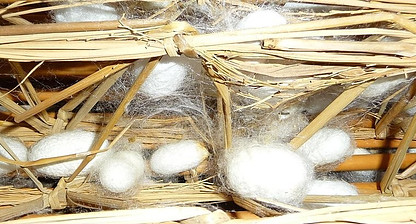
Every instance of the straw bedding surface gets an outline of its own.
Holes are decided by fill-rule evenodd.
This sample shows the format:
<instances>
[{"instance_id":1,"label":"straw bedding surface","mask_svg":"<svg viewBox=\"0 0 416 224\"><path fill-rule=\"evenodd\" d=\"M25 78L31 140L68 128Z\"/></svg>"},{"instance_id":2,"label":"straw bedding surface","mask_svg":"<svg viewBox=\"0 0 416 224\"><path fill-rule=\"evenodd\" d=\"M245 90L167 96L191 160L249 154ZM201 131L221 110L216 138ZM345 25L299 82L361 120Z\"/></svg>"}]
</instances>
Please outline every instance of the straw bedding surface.
<instances>
[{"instance_id":1,"label":"straw bedding surface","mask_svg":"<svg viewBox=\"0 0 416 224\"><path fill-rule=\"evenodd\" d=\"M129 10L119 21L93 22L53 23L50 19L50 10L99 3L125 7L132 3L128 1L82 1L70 3L52 0L30 1L0 0L0 71L0 104L6 111L1 113L0 134L20 138L28 147L46 135L78 128L101 133L88 153L28 162L8 159L0 156L0 161L23 167L19 174L9 174L5 179L23 178L32 180L31 188L7 186L0 187L0 220L5 221L47 209L60 210L70 207L82 207L92 209L117 209L121 210L24 219L15 222L38 223L80 221L96 222L153 223L166 221L189 223L215 218L221 223L254 222L254 220L230 219L232 210L228 210L229 214L214 212L200 207L212 208L231 202L257 215L278 217L256 219L255 222L275 223L300 223L355 222L360 223L415 222L414 183L409 177L414 173L415 155L405 153L409 147L415 147L416 118L402 112L415 106L415 82L411 79L416 71L416 2L399 0L365 1L302 0L302 3L320 4L326 7L335 6L334 10L315 11L309 9L284 12L294 22L276 27L242 30L218 30L221 25L227 24L227 18L218 15L227 10L234 12L249 12L267 6L279 7L288 1L175 1L162 8L144 13L142 18L136 18ZM286 108L303 103L311 96L327 91L332 88L338 88L340 92L331 103L311 119L310 123L289 142L296 150L322 127L335 120L346 123L358 147L373 148L398 148L395 154L356 155L339 165L336 171L387 169L381 182L359 185L360 196L308 196L304 202L309 208L298 208L273 201L248 199L226 194L219 184L211 160L194 170L181 173L182 183L158 183L141 188L135 195L106 195L92 180L78 177L79 173L95 156L106 139L116 142L124 136L131 141L141 140L144 149L153 150L160 145L191 137L205 143L212 154L213 160L223 155L222 151L230 149L235 128L236 114L250 114L284 113ZM154 117L132 116L125 113L141 86L162 57L177 57L181 55L200 59L204 70L203 74L212 89L196 97L201 103L200 119L193 115L164 114ZM378 101L375 107L348 108L373 81L386 77L405 77L411 81ZM97 104L112 100L107 93L134 61L145 58L148 62L135 81L124 92L115 109L105 108L105 115L97 113ZM73 174L50 187L36 177L32 168L42 164L66 161L75 158L84 158L83 162ZM197 206L200 208L185 207L174 217L138 220L140 214L153 214L163 207L174 209L178 206ZM324 203L353 204L331 208L317 208L313 206ZM198 11L202 16L203 30L195 15ZM198 6L210 13L203 14L198 10ZM404 173L397 176L399 169L407 169ZM3 141L0 136L0 144L7 149ZM262 89L270 89L265 95ZM122 210L133 207L138 210Z\"/></svg>"}]
</instances>

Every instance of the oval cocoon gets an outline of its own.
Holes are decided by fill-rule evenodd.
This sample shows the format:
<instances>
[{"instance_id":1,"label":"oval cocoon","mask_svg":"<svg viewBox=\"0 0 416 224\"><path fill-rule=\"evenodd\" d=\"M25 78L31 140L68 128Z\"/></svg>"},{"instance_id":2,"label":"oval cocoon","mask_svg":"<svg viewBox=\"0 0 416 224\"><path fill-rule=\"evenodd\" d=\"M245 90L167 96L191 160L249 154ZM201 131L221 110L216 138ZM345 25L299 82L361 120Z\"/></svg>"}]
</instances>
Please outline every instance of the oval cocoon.
<instances>
[{"instance_id":1,"label":"oval cocoon","mask_svg":"<svg viewBox=\"0 0 416 224\"><path fill-rule=\"evenodd\" d=\"M73 154L85 152L89 151L95 141L97 133L79 130L74 130L51 135L44 138L37 142L31 149L27 158L31 161L38 160L44 158L48 158ZM36 167L37 172L46 176L59 178L60 177L70 176L81 163L83 158L75 160L63 162L61 162L54 164ZM83 169L80 175L86 175L98 160L99 160L107 153L100 153ZM105 141L101 148L105 148L109 145L108 141Z\"/></svg>"},{"instance_id":2,"label":"oval cocoon","mask_svg":"<svg viewBox=\"0 0 416 224\"><path fill-rule=\"evenodd\" d=\"M313 173L310 165L299 155L293 151L289 146L282 144L275 144L263 145L249 142L251 141L246 139L246 143L233 148L229 155L226 156L226 166L225 172L227 179L230 188L243 197L273 200L291 204L297 204L301 202L306 194L308 184L313 177Z\"/></svg>"},{"instance_id":3,"label":"oval cocoon","mask_svg":"<svg viewBox=\"0 0 416 224\"><path fill-rule=\"evenodd\" d=\"M11 138L2 136L2 137L5 142L13 152L19 159L21 161L26 161L27 159L27 149L25 145L21 142L18 140ZM17 169L18 167L19 166L11 165L6 163L0 162L0 175L4 175L9 173ZM13 159L5 149L0 145L0 155L8 159Z\"/></svg>"},{"instance_id":4,"label":"oval cocoon","mask_svg":"<svg viewBox=\"0 0 416 224\"><path fill-rule=\"evenodd\" d=\"M349 156L353 153L352 146L352 142L350 136L344 131L339 129L327 128L322 128L317 132L297 150L308 159L315 165L323 165L340 161L345 158Z\"/></svg>"},{"instance_id":5,"label":"oval cocoon","mask_svg":"<svg viewBox=\"0 0 416 224\"><path fill-rule=\"evenodd\" d=\"M131 189L138 184L140 180L144 177L145 164L142 156L140 153L133 151L120 151L108 156L105 160L100 166L98 173L101 185L106 189L112 192L117 193L122 193L127 191Z\"/></svg>"},{"instance_id":6,"label":"oval cocoon","mask_svg":"<svg viewBox=\"0 0 416 224\"><path fill-rule=\"evenodd\" d=\"M152 156L150 160L150 165L152 170L156 173L164 175L171 175L186 171L196 167L204 160L208 157L209 153L205 147L200 143L196 141L190 140L182 140L182 141L175 143L165 145L159 148Z\"/></svg>"}]
</instances>

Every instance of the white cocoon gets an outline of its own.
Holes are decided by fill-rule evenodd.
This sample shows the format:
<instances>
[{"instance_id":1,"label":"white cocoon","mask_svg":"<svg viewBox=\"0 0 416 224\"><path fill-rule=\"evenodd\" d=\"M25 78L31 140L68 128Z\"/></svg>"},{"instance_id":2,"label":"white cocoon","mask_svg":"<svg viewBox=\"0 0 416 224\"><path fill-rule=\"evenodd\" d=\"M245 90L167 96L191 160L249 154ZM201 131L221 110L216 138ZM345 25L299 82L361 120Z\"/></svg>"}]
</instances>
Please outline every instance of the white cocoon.
<instances>
[{"instance_id":1,"label":"white cocoon","mask_svg":"<svg viewBox=\"0 0 416 224\"><path fill-rule=\"evenodd\" d=\"M145 81L140 88L139 92L144 94L149 97L154 98L166 96L173 94L176 91L182 86L187 75L192 72L200 72L202 68L200 60L191 59L184 56L179 57L163 57ZM147 62L146 60L138 60L135 64L132 73L137 76L143 69Z\"/></svg>"},{"instance_id":2,"label":"white cocoon","mask_svg":"<svg viewBox=\"0 0 416 224\"><path fill-rule=\"evenodd\" d=\"M98 169L98 173L101 185L106 189L112 192L117 193L122 193L127 191L131 189L137 185L143 179L144 175L145 167L145 163L143 158L141 154L135 151L122 151L113 153L111 156L108 156Z\"/></svg>"},{"instance_id":3,"label":"white cocoon","mask_svg":"<svg viewBox=\"0 0 416 224\"><path fill-rule=\"evenodd\" d=\"M21 161L26 161L27 159L27 149L25 145L21 142L17 140L7 137L2 136L2 137L5 142L13 152L19 159ZM0 162L0 175L4 175L13 171L17 169L18 167L19 166L11 165L6 163ZM5 158L13 160L13 159L5 149L0 144L0 155Z\"/></svg>"},{"instance_id":4,"label":"white cocoon","mask_svg":"<svg viewBox=\"0 0 416 224\"><path fill-rule=\"evenodd\" d=\"M308 159L315 165L323 165L340 161L341 160L352 154L352 142L350 136L344 131L339 129L327 128L322 128L317 132L306 142L298 149L299 153L303 155Z\"/></svg>"},{"instance_id":5,"label":"white cocoon","mask_svg":"<svg viewBox=\"0 0 416 224\"><path fill-rule=\"evenodd\" d=\"M357 189L352 185L346 182L338 180L313 180L308 192L308 195L358 195Z\"/></svg>"},{"instance_id":6,"label":"white cocoon","mask_svg":"<svg viewBox=\"0 0 416 224\"><path fill-rule=\"evenodd\" d=\"M400 85L404 83L410 81L400 76L398 77L392 77L380 78L378 79L364 90L359 97L364 98L375 98L384 96L394 90Z\"/></svg>"},{"instance_id":7,"label":"white cocoon","mask_svg":"<svg viewBox=\"0 0 416 224\"><path fill-rule=\"evenodd\" d=\"M162 9L170 5L172 2L171 0L168 0L164 1L140 1L139 3L141 7L142 8L146 10Z\"/></svg>"},{"instance_id":8,"label":"white cocoon","mask_svg":"<svg viewBox=\"0 0 416 224\"><path fill-rule=\"evenodd\" d=\"M246 29L271 27L280 25L287 24L285 17L273 10L267 10L261 9L256 11L249 14L245 17L236 25L236 29L239 30Z\"/></svg>"},{"instance_id":9,"label":"white cocoon","mask_svg":"<svg viewBox=\"0 0 416 224\"><path fill-rule=\"evenodd\" d=\"M304 159L292 150L289 146L282 144L275 144L263 145L252 143L252 140L247 139L236 147L226 156L225 173L230 188L243 197L276 200L284 203L295 204L301 203L306 193L308 184L311 180L313 176L312 169Z\"/></svg>"},{"instance_id":10,"label":"white cocoon","mask_svg":"<svg viewBox=\"0 0 416 224\"><path fill-rule=\"evenodd\" d=\"M92 4L90 5L80 6L61 9L54 10L52 11L54 19L57 23L76 22L83 22L106 21L117 20L121 18L117 13L115 9L112 7L101 4Z\"/></svg>"},{"instance_id":11,"label":"white cocoon","mask_svg":"<svg viewBox=\"0 0 416 224\"><path fill-rule=\"evenodd\" d=\"M42 139L32 146L31 150L29 151L28 158L31 162L39 159L48 158L81 153L89 151L98 136L93 132L78 130L50 135ZM71 175L82 162L83 158L80 159L56 163L56 164L41 166L37 167L38 173L51 177L65 177ZM98 160L102 159L105 153L100 153L79 173L82 175L86 175ZM100 149L106 148L109 144L106 140Z\"/></svg>"},{"instance_id":12,"label":"white cocoon","mask_svg":"<svg viewBox=\"0 0 416 224\"><path fill-rule=\"evenodd\" d=\"M155 152L153 154L150 160L150 165L152 170L156 173L164 175L171 175L186 171L196 167L204 160L209 156L209 153L205 147L200 143L196 141L190 140L183 140L176 143L168 144L161 147Z\"/></svg>"}]
</instances>

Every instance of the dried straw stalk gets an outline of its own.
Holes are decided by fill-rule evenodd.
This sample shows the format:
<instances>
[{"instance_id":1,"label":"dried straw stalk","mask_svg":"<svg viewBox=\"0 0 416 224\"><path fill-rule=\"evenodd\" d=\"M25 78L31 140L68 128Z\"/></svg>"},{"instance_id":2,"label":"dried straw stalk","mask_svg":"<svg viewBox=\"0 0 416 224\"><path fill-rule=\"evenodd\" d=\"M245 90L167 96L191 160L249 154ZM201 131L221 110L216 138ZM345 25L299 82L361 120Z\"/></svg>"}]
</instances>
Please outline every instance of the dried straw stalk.
<instances>
[{"instance_id":1,"label":"dried straw stalk","mask_svg":"<svg viewBox=\"0 0 416 224\"><path fill-rule=\"evenodd\" d=\"M357 205L338 206L312 210L276 217L253 220L232 220L226 223L228 224L247 223L254 223L258 224L265 223L341 223L392 223L390 222L399 223L401 222L406 223L412 222L416 210L415 201L414 199L412 200L381 202L369 203Z\"/></svg>"},{"instance_id":2,"label":"dried straw stalk","mask_svg":"<svg viewBox=\"0 0 416 224\"><path fill-rule=\"evenodd\" d=\"M106 77L115 73L125 68L131 64L118 64L120 65L108 66L89 76L85 78L77 83L71 86L52 97L38 104L34 107L22 113L17 114L14 120L18 123L38 113L59 102L65 99L70 96L71 96L88 87L102 80Z\"/></svg>"},{"instance_id":3,"label":"dried straw stalk","mask_svg":"<svg viewBox=\"0 0 416 224\"><path fill-rule=\"evenodd\" d=\"M130 223L134 224L141 223L158 223L172 221L179 221L212 213L208 210L200 207L166 207L162 208L149 208L125 210L107 211L73 214L51 216L17 220L8 222L11 224L16 223L34 224L39 223L45 224L44 223L90 223L123 223L127 224Z\"/></svg>"},{"instance_id":4,"label":"dried straw stalk","mask_svg":"<svg viewBox=\"0 0 416 224\"><path fill-rule=\"evenodd\" d=\"M74 203L79 206L90 206L98 208L113 208L122 209L134 207L158 207L162 205L166 206L185 205L189 205L201 203L214 203L230 201L231 199L226 195L219 193L216 186L206 181L199 181L192 183L162 183L149 185L145 185L136 190L138 191L127 198L122 196L108 194L104 194L101 188L94 184L85 183L79 187L75 187L68 190L67 194L73 204Z\"/></svg>"}]
</instances>

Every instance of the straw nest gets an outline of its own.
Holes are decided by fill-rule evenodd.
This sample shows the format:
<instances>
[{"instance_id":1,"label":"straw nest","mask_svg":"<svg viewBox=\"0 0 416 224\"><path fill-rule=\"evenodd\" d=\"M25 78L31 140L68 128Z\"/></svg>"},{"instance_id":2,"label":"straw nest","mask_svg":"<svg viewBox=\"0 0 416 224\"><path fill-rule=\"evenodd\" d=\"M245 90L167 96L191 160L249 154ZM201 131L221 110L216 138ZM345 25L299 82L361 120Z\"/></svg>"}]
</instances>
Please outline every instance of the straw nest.
<instances>
[{"instance_id":1,"label":"straw nest","mask_svg":"<svg viewBox=\"0 0 416 224\"><path fill-rule=\"evenodd\" d=\"M359 169L356 162L362 160L367 169L388 168L381 184L381 192L394 193L396 197L378 195L350 197L308 197L304 203L358 203L358 205L319 209L308 211L274 202L249 200L223 195L211 180L195 180L185 183L153 185L128 198L103 196L95 185L76 176L95 157L105 139L114 140L113 144L122 136L140 139L146 148L153 148L159 144L178 141L191 132L214 149L219 144L207 136L191 117L164 117L159 119L123 118L124 110L162 56L177 57L181 55L201 59L205 72L217 89L218 97L217 107L224 138L219 147L227 149L232 143L232 112L245 110L278 111L332 86L342 86L344 91L289 143L296 149L333 118L356 113L342 110L355 99L374 81L381 77L410 76L416 72L416 2L399 0L363 1L304 0L300 2L344 6L341 10L317 13L308 11L292 12L297 22L277 27L201 34L188 23L178 20L192 4L201 4L213 9L229 6L249 11L258 8L258 4L272 4L265 1L177 1L149 15L148 19L121 19L117 21L58 24L52 23L32 24L31 16L45 17L50 10L99 3L116 3L122 1L82 1L70 4L53 0L31 1L0 0L0 14L4 25L0 31L0 57L4 63L12 68L20 85L0 89L0 104L9 111L1 114L0 133L20 137L28 146L47 134L79 128L100 132L100 136L89 153L25 162L0 157L0 161L21 166L28 177L32 179L37 188L22 189L6 186L0 188L0 220L6 220L47 208L62 209L68 206L78 206L92 208L115 208L190 205L231 201L261 216L273 216L290 211L297 213L266 221L283 223L304 222L355 222L366 223L378 221L407 222L414 219L414 199L401 197L414 195L413 181L406 180L413 172L414 157L405 157L407 148L415 144L416 118L397 117L404 108L416 105L414 82L384 100L378 113L366 113L365 117L349 125L359 146L371 148L398 147L397 153L389 159L379 155L354 156L337 168L341 170ZM137 59L148 59L148 64L133 84L116 110L107 117L89 112L122 73ZM58 72L68 67L77 68L82 77L78 82L50 93L40 92L32 86L29 77L40 72L46 64ZM54 189L45 188L31 171L30 167L82 157L84 161L68 179L62 179ZM90 217L86 214L77 218L90 220L102 217L123 217L123 214L97 213ZM273 92L266 96L257 95L256 90L264 87L271 88ZM387 112L386 105L396 95L402 96ZM192 216L173 219L145 221L151 222L176 221L192 218ZM62 221L72 216L57 217L38 222ZM23 98L31 107L27 109L17 104ZM397 177L400 166L411 168ZM397 119L407 120L405 128L396 123ZM359 204L359 203L387 200L381 203ZM99 69L92 67L90 62L99 63ZM254 91L240 91L240 87L246 87ZM233 96L246 100L232 101ZM382 42L383 38L390 38L394 41ZM195 212L195 216L211 214ZM54 106L54 113L45 111ZM0 144L7 149L7 145L0 139ZM208 22L216 24L223 18ZM354 41L344 37L355 37ZM251 44L261 40L261 44Z\"/></svg>"}]
</instances>

